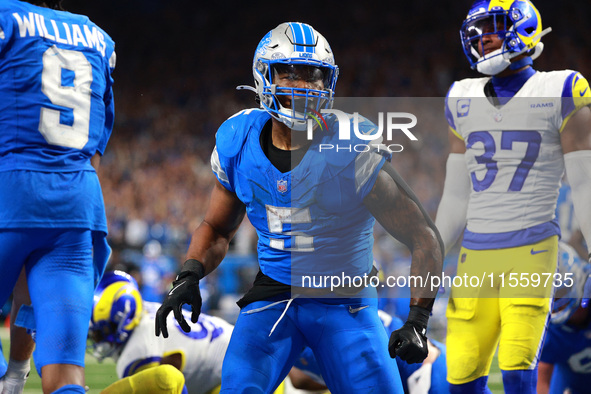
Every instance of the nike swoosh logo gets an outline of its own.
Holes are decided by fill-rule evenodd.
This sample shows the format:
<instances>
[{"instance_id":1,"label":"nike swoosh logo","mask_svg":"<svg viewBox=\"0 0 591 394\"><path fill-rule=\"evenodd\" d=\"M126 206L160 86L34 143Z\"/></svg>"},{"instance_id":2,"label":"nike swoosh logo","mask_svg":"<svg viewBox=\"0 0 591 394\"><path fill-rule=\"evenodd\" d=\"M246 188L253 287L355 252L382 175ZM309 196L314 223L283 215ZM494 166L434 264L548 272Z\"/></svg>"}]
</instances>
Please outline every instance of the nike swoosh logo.
<instances>
[{"instance_id":1,"label":"nike swoosh logo","mask_svg":"<svg viewBox=\"0 0 591 394\"><path fill-rule=\"evenodd\" d=\"M172 295L175 290L176 290L186 283L187 282L182 282L182 283L172 289L168 294L168 295Z\"/></svg>"},{"instance_id":2,"label":"nike swoosh logo","mask_svg":"<svg viewBox=\"0 0 591 394\"><path fill-rule=\"evenodd\" d=\"M549 251L547 250L541 250L535 251L532 247L531 252L530 250L531 255L535 255L541 253Z\"/></svg>"},{"instance_id":3,"label":"nike swoosh logo","mask_svg":"<svg viewBox=\"0 0 591 394\"><path fill-rule=\"evenodd\" d=\"M421 348L425 347L424 346L422 342L422 339L421 338L416 330L416 329L414 326L413 329L417 338L418 338L419 342L419 347Z\"/></svg>"},{"instance_id":4,"label":"nike swoosh logo","mask_svg":"<svg viewBox=\"0 0 591 394\"><path fill-rule=\"evenodd\" d=\"M580 96L583 97L586 92L589 88L588 86L584 91L580 92Z\"/></svg>"},{"instance_id":5,"label":"nike swoosh logo","mask_svg":"<svg viewBox=\"0 0 591 394\"><path fill-rule=\"evenodd\" d=\"M349 306L349 312L352 314L359 312L359 311L369 307L369 305L365 305L367 306L363 306L355 308L354 308L351 306Z\"/></svg>"}]
</instances>

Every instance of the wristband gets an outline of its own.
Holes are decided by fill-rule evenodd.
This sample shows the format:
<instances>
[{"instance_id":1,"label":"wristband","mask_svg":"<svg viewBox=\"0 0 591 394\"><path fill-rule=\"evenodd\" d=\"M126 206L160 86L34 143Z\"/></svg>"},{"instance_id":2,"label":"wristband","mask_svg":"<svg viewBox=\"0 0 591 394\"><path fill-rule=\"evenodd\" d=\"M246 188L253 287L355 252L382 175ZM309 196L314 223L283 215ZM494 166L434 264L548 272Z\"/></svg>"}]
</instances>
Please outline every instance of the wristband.
<instances>
[{"instance_id":1,"label":"wristband","mask_svg":"<svg viewBox=\"0 0 591 394\"><path fill-rule=\"evenodd\" d=\"M425 335L428 322L430 314L430 311L420 306L415 305L410 307L410 310L408 315L407 322L409 322L418 325L421 329L423 335Z\"/></svg>"},{"instance_id":2,"label":"wristband","mask_svg":"<svg viewBox=\"0 0 591 394\"><path fill-rule=\"evenodd\" d=\"M205 275L205 269L202 263L195 259L189 259L184 262L181 271L177 277L177 280L187 276L190 274L195 274L200 281Z\"/></svg>"}]
</instances>

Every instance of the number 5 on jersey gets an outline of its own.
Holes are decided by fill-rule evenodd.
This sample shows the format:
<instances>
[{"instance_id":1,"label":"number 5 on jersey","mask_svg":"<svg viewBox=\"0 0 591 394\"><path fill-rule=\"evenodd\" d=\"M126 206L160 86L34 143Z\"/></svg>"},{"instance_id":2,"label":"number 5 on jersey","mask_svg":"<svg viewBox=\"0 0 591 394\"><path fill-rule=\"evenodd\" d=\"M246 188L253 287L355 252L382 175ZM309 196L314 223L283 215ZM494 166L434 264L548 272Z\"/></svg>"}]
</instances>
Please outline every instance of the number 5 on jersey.
<instances>
[{"instance_id":1,"label":"number 5 on jersey","mask_svg":"<svg viewBox=\"0 0 591 394\"><path fill-rule=\"evenodd\" d=\"M266 205L267 220L269 231L274 234L280 234L290 236L290 239L286 239L270 238L270 247L274 249L296 252L310 252L314 251L313 237L304 234L300 232L284 231L284 225L288 225L300 223L311 223L310 208L277 207Z\"/></svg>"}]
</instances>

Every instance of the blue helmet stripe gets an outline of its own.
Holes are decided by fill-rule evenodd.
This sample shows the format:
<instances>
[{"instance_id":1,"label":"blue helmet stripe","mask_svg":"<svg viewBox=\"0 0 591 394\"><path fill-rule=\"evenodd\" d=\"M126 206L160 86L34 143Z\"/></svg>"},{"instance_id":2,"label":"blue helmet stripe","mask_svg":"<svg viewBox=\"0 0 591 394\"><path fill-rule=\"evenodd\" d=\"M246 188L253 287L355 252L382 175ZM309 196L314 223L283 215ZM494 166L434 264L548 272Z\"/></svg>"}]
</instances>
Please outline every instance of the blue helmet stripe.
<instances>
[{"instance_id":1,"label":"blue helmet stripe","mask_svg":"<svg viewBox=\"0 0 591 394\"><path fill-rule=\"evenodd\" d=\"M306 47L306 52L309 52L314 53L315 46L311 46L315 44L314 40L314 36L312 28L308 25L301 25L303 30L304 36L304 43L308 45L310 45Z\"/></svg>"},{"instance_id":2,"label":"blue helmet stripe","mask_svg":"<svg viewBox=\"0 0 591 394\"><path fill-rule=\"evenodd\" d=\"M300 52L304 52L306 48L302 45L297 45L300 44L305 44L303 33L303 30L300 23L290 23L290 27L292 32L292 36L294 41L294 51Z\"/></svg>"}]
</instances>

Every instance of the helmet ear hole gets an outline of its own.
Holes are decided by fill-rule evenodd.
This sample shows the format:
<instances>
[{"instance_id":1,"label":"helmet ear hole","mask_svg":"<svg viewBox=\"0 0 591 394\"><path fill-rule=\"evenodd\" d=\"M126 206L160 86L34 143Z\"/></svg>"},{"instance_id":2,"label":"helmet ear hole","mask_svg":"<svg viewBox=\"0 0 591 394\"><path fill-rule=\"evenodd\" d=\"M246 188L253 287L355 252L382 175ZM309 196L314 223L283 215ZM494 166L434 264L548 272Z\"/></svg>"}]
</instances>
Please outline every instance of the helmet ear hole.
<instances>
[{"instance_id":1,"label":"helmet ear hole","mask_svg":"<svg viewBox=\"0 0 591 394\"><path fill-rule=\"evenodd\" d=\"M260 61L259 60L256 64L256 69L263 75L265 75L267 72L267 68L268 68L266 64Z\"/></svg>"}]
</instances>

